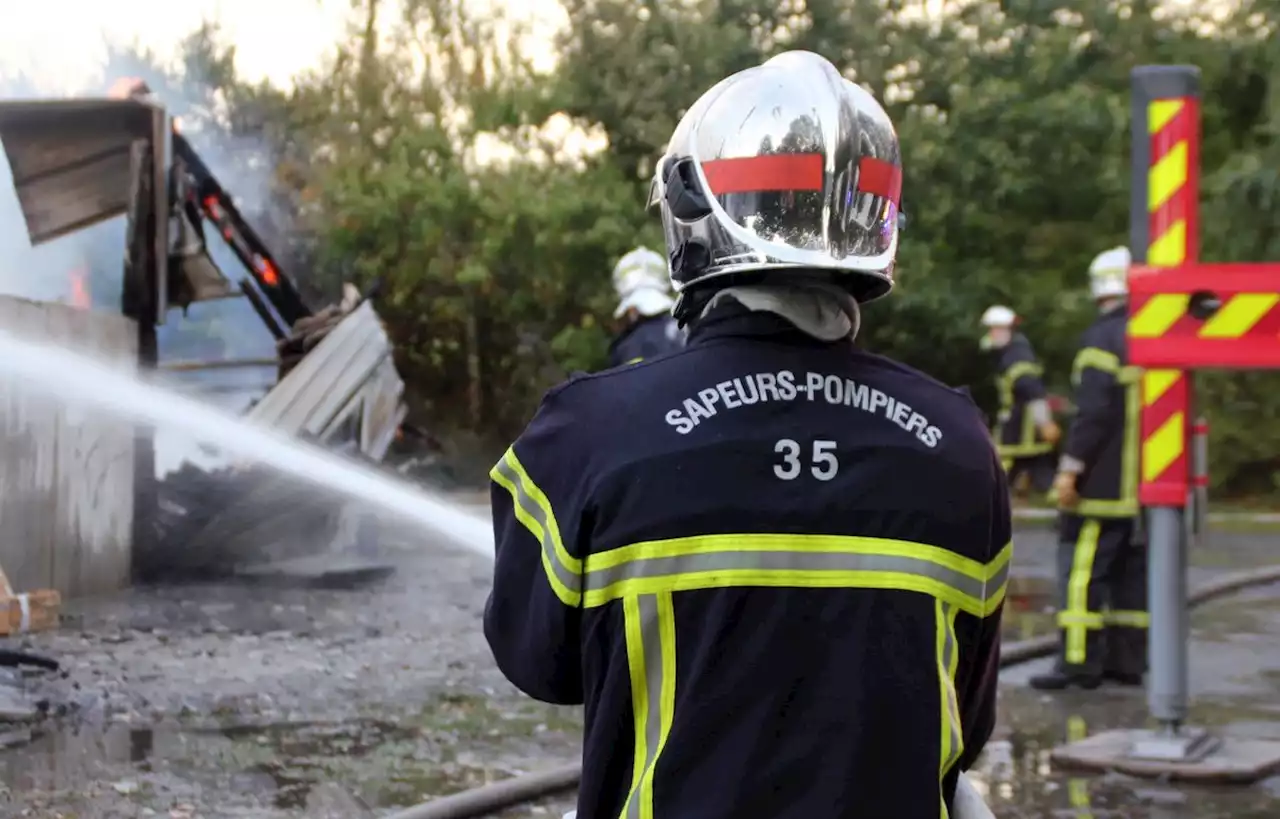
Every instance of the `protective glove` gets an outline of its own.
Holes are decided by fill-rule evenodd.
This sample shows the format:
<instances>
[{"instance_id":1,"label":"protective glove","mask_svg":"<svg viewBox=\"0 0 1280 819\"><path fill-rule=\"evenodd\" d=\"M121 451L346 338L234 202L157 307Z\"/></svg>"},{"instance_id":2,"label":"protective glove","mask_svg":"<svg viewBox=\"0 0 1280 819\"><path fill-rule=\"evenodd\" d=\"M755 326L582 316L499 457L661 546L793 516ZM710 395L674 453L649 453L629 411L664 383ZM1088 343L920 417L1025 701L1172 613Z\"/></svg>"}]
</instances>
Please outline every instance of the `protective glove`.
<instances>
[{"instance_id":1,"label":"protective glove","mask_svg":"<svg viewBox=\"0 0 1280 819\"><path fill-rule=\"evenodd\" d=\"M966 774L962 772L958 778L952 813L952 819L995 819L995 816Z\"/></svg>"},{"instance_id":2,"label":"protective glove","mask_svg":"<svg viewBox=\"0 0 1280 819\"><path fill-rule=\"evenodd\" d=\"M1061 429L1053 420L1049 420L1038 427L1038 431L1042 440L1052 445L1056 445L1061 438Z\"/></svg>"},{"instance_id":3,"label":"protective glove","mask_svg":"<svg viewBox=\"0 0 1280 819\"><path fill-rule=\"evenodd\" d=\"M1056 500L1059 507L1072 508L1076 506L1080 500L1076 486L1078 477L1075 473L1059 471L1055 477L1052 491L1052 495Z\"/></svg>"}]
</instances>

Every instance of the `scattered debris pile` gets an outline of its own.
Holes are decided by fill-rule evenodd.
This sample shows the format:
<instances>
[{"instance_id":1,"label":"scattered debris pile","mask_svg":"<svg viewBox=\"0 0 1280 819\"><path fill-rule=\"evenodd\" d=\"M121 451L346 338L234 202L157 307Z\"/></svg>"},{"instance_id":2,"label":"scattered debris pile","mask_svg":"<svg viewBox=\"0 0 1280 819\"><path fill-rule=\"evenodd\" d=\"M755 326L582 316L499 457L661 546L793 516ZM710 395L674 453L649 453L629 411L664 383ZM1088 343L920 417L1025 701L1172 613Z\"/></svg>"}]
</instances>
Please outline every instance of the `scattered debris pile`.
<instances>
[{"instance_id":1,"label":"scattered debris pile","mask_svg":"<svg viewBox=\"0 0 1280 819\"><path fill-rule=\"evenodd\" d=\"M32 727L51 710L48 700L40 698L32 692L30 683L61 670L59 662L51 658L16 649L0 648L0 749L23 745L33 739Z\"/></svg>"},{"instance_id":2,"label":"scattered debris pile","mask_svg":"<svg viewBox=\"0 0 1280 819\"><path fill-rule=\"evenodd\" d=\"M149 582L236 576L262 580L292 577L313 583L338 584L378 578L391 571L377 563L378 543L376 520L360 503L327 496L268 467L248 463L208 471L188 462L159 482L152 538L139 552L136 561L140 578ZM403 386L391 360L391 346L375 314L349 285L341 302L297 321L288 337L278 342L280 382L247 413L249 418L315 442L366 465L382 460L404 415L398 400Z\"/></svg>"}]
</instances>

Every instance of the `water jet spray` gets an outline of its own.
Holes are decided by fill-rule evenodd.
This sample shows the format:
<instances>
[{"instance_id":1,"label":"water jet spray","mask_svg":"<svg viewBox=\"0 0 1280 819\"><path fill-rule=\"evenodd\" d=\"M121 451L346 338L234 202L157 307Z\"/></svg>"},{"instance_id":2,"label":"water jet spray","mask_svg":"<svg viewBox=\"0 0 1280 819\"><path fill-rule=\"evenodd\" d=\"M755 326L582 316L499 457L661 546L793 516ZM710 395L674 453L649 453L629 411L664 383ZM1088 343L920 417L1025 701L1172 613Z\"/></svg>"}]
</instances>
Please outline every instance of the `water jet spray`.
<instances>
[{"instance_id":1,"label":"water jet spray","mask_svg":"<svg viewBox=\"0 0 1280 819\"><path fill-rule=\"evenodd\" d=\"M493 537L489 521L445 499L273 430L225 413L82 354L0 330L0 379L74 404L94 407L126 420L181 432L225 450L228 454L266 464L309 483L367 503L395 517L420 525L459 547L492 559Z\"/></svg>"}]
</instances>

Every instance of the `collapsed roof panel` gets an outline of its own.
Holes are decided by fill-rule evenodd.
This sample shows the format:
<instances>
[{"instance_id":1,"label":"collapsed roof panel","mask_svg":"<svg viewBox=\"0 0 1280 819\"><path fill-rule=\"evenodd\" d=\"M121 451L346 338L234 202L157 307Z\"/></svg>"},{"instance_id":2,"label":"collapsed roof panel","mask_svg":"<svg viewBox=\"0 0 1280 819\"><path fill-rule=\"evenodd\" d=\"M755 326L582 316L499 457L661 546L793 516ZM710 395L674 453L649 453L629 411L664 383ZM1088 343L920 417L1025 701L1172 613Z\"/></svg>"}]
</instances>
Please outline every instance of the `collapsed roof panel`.
<instances>
[{"instance_id":1,"label":"collapsed roof panel","mask_svg":"<svg viewBox=\"0 0 1280 819\"><path fill-rule=\"evenodd\" d=\"M125 213L130 193L131 144L139 139L163 143L165 113L155 106L135 100L87 100L49 100L0 103L0 139L11 168L14 185L33 246Z\"/></svg>"}]
</instances>

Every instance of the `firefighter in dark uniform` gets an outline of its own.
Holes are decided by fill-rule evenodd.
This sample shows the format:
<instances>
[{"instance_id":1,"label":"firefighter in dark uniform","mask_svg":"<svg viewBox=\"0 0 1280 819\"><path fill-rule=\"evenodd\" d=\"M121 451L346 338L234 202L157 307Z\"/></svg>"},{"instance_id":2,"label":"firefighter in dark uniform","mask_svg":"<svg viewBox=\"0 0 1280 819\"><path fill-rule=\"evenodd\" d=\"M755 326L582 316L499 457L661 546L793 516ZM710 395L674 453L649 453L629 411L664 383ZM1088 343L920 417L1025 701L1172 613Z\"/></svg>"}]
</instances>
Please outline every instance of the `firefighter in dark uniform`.
<instances>
[{"instance_id":1,"label":"firefighter in dark uniform","mask_svg":"<svg viewBox=\"0 0 1280 819\"><path fill-rule=\"evenodd\" d=\"M1047 392L1043 383L1043 370L1028 339L1015 329L1019 319L1009 307L998 305L986 309L981 320L984 327L983 347L997 357L997 391L999 402L998 418L992 433L1011 486L1018 490L1025 483L1040 494L1048 493L1054 477L1054 448L1060 437L1060 430L1049 409Z\"/></svg>"},{"instance_id":2,"label":"firefighter in dark uniform","mask_svg":"<svg viewBox=\"0 0 1280 819\"><path fill-rule=\"evenodd\" d=\"M1099 308L1099 317L1083 336L1073 365L1072 378L1078 412L1068 431L1053 488L1060 506L1059 601L1057 620L1061 635L1061 651L1054 671L1031 679L1032 687L1048 690L1077 686L1096 689L1104 680L1131 686L1141 685L1146 668L1146 585L1147 557L1140 526L1137 496L1139 439L1140 370L1127 364L1126 343L1127 272L1131 261L1127 248L1119 247L1100 254L1089 267L1090 288Z\"/></svg>"},{"instance_id":3,"label":"firefighter in dark uniform","mask_svg":"<svg viewBox=\"0 0 1280 819\"><path fill-rule=\"evenodd\" d=\"M968 396L898 363L854 349L860 305L890 292L898 240L899 148L893 125L877 101L816 54L790 51L731 77L704 94L681 120L657 169L652 201L660 206L678 300L673 314L691 330L687 347L672 355L573 379L547 393L533 420L492 471L496 566L483 624L499 669L521 690L548 703L585 704L585 740L577 819L630 817L920 819L990 815L965 776L994 727L1001 611L1012 548L1007 482L979 411Z\"/></svg>"},{"instance_id":4,"label":"firefighter in dark uniform","mask_svg":"<svg viewBox=\"0 0 1280 819\"><path fill-rule=\"evenodd\" d=\"M666 259L648 248L636 248L622 257L614 268L613 281L619 300L615 315L624 325L609 347L610 367L633 363L680 349L684 343L684 333L670 312L675 303L670 291Z\"/></svg>"}]
</instances>

